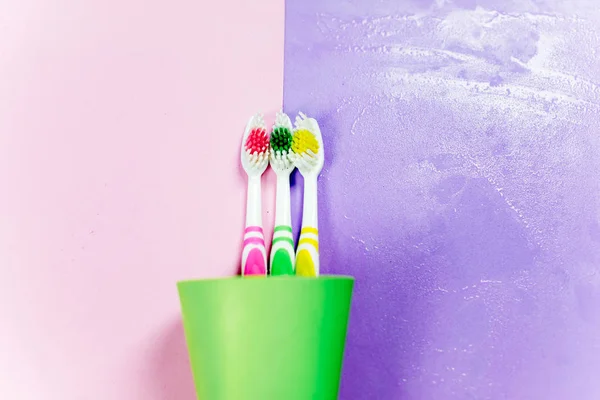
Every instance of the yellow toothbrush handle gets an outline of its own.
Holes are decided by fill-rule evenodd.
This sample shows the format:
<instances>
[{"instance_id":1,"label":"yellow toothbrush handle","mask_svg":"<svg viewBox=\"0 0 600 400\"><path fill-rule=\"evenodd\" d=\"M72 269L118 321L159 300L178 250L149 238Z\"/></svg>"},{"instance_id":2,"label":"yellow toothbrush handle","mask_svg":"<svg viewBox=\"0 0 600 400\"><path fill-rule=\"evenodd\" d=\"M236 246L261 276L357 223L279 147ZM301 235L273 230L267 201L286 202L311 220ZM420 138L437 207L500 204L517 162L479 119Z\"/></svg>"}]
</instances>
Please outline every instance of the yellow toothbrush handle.
<instances>
[{"instance_id":1,"label":"yellow toothbrush handle","mask_svg":"<svg viewBox=\"0 0 600 400\"><path fill-rule=\"evenodd\" d=\"M295 266L296 275L308 277L317 277L319 274L319 254L318 233L318 229L313 227L302 227L296 255L296 268Z\"/></svg>"}]
</instances>

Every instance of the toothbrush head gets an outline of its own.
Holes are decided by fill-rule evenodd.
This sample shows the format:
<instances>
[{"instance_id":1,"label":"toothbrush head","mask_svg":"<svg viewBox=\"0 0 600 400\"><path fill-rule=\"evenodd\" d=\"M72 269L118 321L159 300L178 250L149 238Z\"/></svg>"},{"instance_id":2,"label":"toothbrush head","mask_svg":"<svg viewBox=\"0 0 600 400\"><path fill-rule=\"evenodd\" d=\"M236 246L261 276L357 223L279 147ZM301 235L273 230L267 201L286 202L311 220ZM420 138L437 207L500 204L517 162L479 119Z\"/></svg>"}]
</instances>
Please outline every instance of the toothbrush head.
<instances>
[{"instance_id":1,"label":"toothbrush head","mask_svg":"<svg viewBox=\"0 0 600 400\"><path fill-rule=\"evenodd\" d=\"M292 140L292 134L290 129L284 126L275 126L271 134L270 145L271 143L272 153L281 153L286 154L291 152Z\"/></svg>"},{"instance_id":2,"label":"toothbrush head","mask_svg":"<svg viewBox=\"0 0 600 400\"><path fill-rule=\"evenodd\" d=\"M295 168L292 156L292 142L293 138L291 121L287 115L282 113L277 113L276 120L271 135L270 144L271 146L270 161L272 167L276 173L281 172L285 172L290 173Z\"/></svg>"},{"instance_id":3,"label":"toothbrush head","mask_svg":"<svg viewBox=\"0 0 600 400\"><path fill-rule=\"evenodd\" d=\"M269 138L265 129L254 127L250 132L248 137L246 141L246 151L252 154L257 153L257 154L268 153L269 143Z\"/></svg>"},{"instance_id":4,"label":"toothbrush head","mask_svg":"<svg viewBox=\"0 0 600 400\"><path fill-rule=\"evenodd\" d=\"M313 174L317 175L321 172L324 162L323 142L321 132L318 124L316 120L312 118L308 118L305 114L300 113L296 120L295 127L292 143L292 149L295 155L294 160L296 165L303 176L307 174Z\"/></svg>"},{"instance_id":5,"label":"toothbrush head","mask_svg":"<svg viewBox=\"0 0 600 400\"><path fill-rule=\"evenodd\" d=\"M314 134L310 130L303 128L295 131L293 141L293 147L294 153L299 154L307 153L309 151L314 154L318 154L319 148L319 143Z\"/></svg>"},{"instance_id":6,"label":"toothbrush head","mask_svg":"<svg viewBox=\"0 0 600 400\"><path fill-rule=\"evenodd\" d=\"M249 176L260 176L266 169L268 164L270 149L269 137L262 115L257 114L251 118L246 127L242 143L241 156L242 166Z\"/></svg>"}]
</instances>

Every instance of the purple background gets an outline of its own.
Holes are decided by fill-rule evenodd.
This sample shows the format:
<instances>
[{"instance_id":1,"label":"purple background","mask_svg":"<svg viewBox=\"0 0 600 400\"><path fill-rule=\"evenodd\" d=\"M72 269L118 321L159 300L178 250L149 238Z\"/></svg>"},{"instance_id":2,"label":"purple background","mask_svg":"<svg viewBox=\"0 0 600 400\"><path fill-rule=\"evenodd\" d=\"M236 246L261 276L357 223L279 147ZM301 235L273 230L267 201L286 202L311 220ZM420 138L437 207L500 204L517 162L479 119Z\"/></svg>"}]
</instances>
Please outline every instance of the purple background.
<instances>
[{"instance_id":1,"label":"purple background","mask_svg":"<svg viewBox=\"0 0 600 400\"><path fill-rule=\"evenodd\" d=\"M320 182L320 224L323 273L353 274L357 279L341 392L342 399L552 399L600 399L600 117L600 54L600 20L596 1L374 1L288 0L286 21L285 108L290 114L301 110L320 120L325 141L326 163ZM295 207L299 208L301 184L294 186Z\"/></svg>"}]
</instances>

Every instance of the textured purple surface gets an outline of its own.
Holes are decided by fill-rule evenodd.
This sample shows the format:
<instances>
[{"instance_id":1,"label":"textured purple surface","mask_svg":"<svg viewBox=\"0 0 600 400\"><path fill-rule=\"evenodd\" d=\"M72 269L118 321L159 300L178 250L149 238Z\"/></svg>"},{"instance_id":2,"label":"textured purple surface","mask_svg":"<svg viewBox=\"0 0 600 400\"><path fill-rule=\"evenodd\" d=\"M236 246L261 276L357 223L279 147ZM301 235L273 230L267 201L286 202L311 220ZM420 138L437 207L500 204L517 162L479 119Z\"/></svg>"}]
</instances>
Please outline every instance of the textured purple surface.
<instances>
[{"instance_id":1,"label":"textured purple surface","mask_svg":"<svg viewBox=\"0 0 600 400\"><path fill-rule=\"evenodd\" d=\"M320 222L323 272L353 274L357 279L341 392L341 399L493 399L596 400L600 398L600 93L600 20L596 1L460 1L288 0L286 22L285 111L304 111L320 120L326 147L326 163L320 182ZM294 185L294 201L299 202L301 185Z\"/></svg>"}]
</instances>

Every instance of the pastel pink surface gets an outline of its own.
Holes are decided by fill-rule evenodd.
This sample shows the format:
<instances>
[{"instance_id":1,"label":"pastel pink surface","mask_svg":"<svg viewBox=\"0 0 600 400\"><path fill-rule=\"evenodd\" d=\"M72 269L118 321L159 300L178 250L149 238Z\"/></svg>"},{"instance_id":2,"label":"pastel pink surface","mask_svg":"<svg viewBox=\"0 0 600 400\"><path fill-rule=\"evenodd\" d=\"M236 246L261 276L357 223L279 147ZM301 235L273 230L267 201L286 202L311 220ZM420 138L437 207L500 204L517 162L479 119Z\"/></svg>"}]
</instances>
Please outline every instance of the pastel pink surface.
<instances>
[{"instance_id":1,"label":"pastel pink surface","mask_svg":"<svg viewBox=\"0 0 600 400\"><path fill-rule=\"evenodd\" d=\"M38 0L10 0L2 2L0 23L0 216L0 399L193 400L194 395L181 326L175 282L180 279L229 275L238 272L244 220L246 179L238 165L242 133L249 116L260 110L272 115L281 107L283 74L283 0L218 2L117 0L67 0L57 3ZM272 226L273 186L264 184L264 227Z\"/></svg>"}]
</instances>

